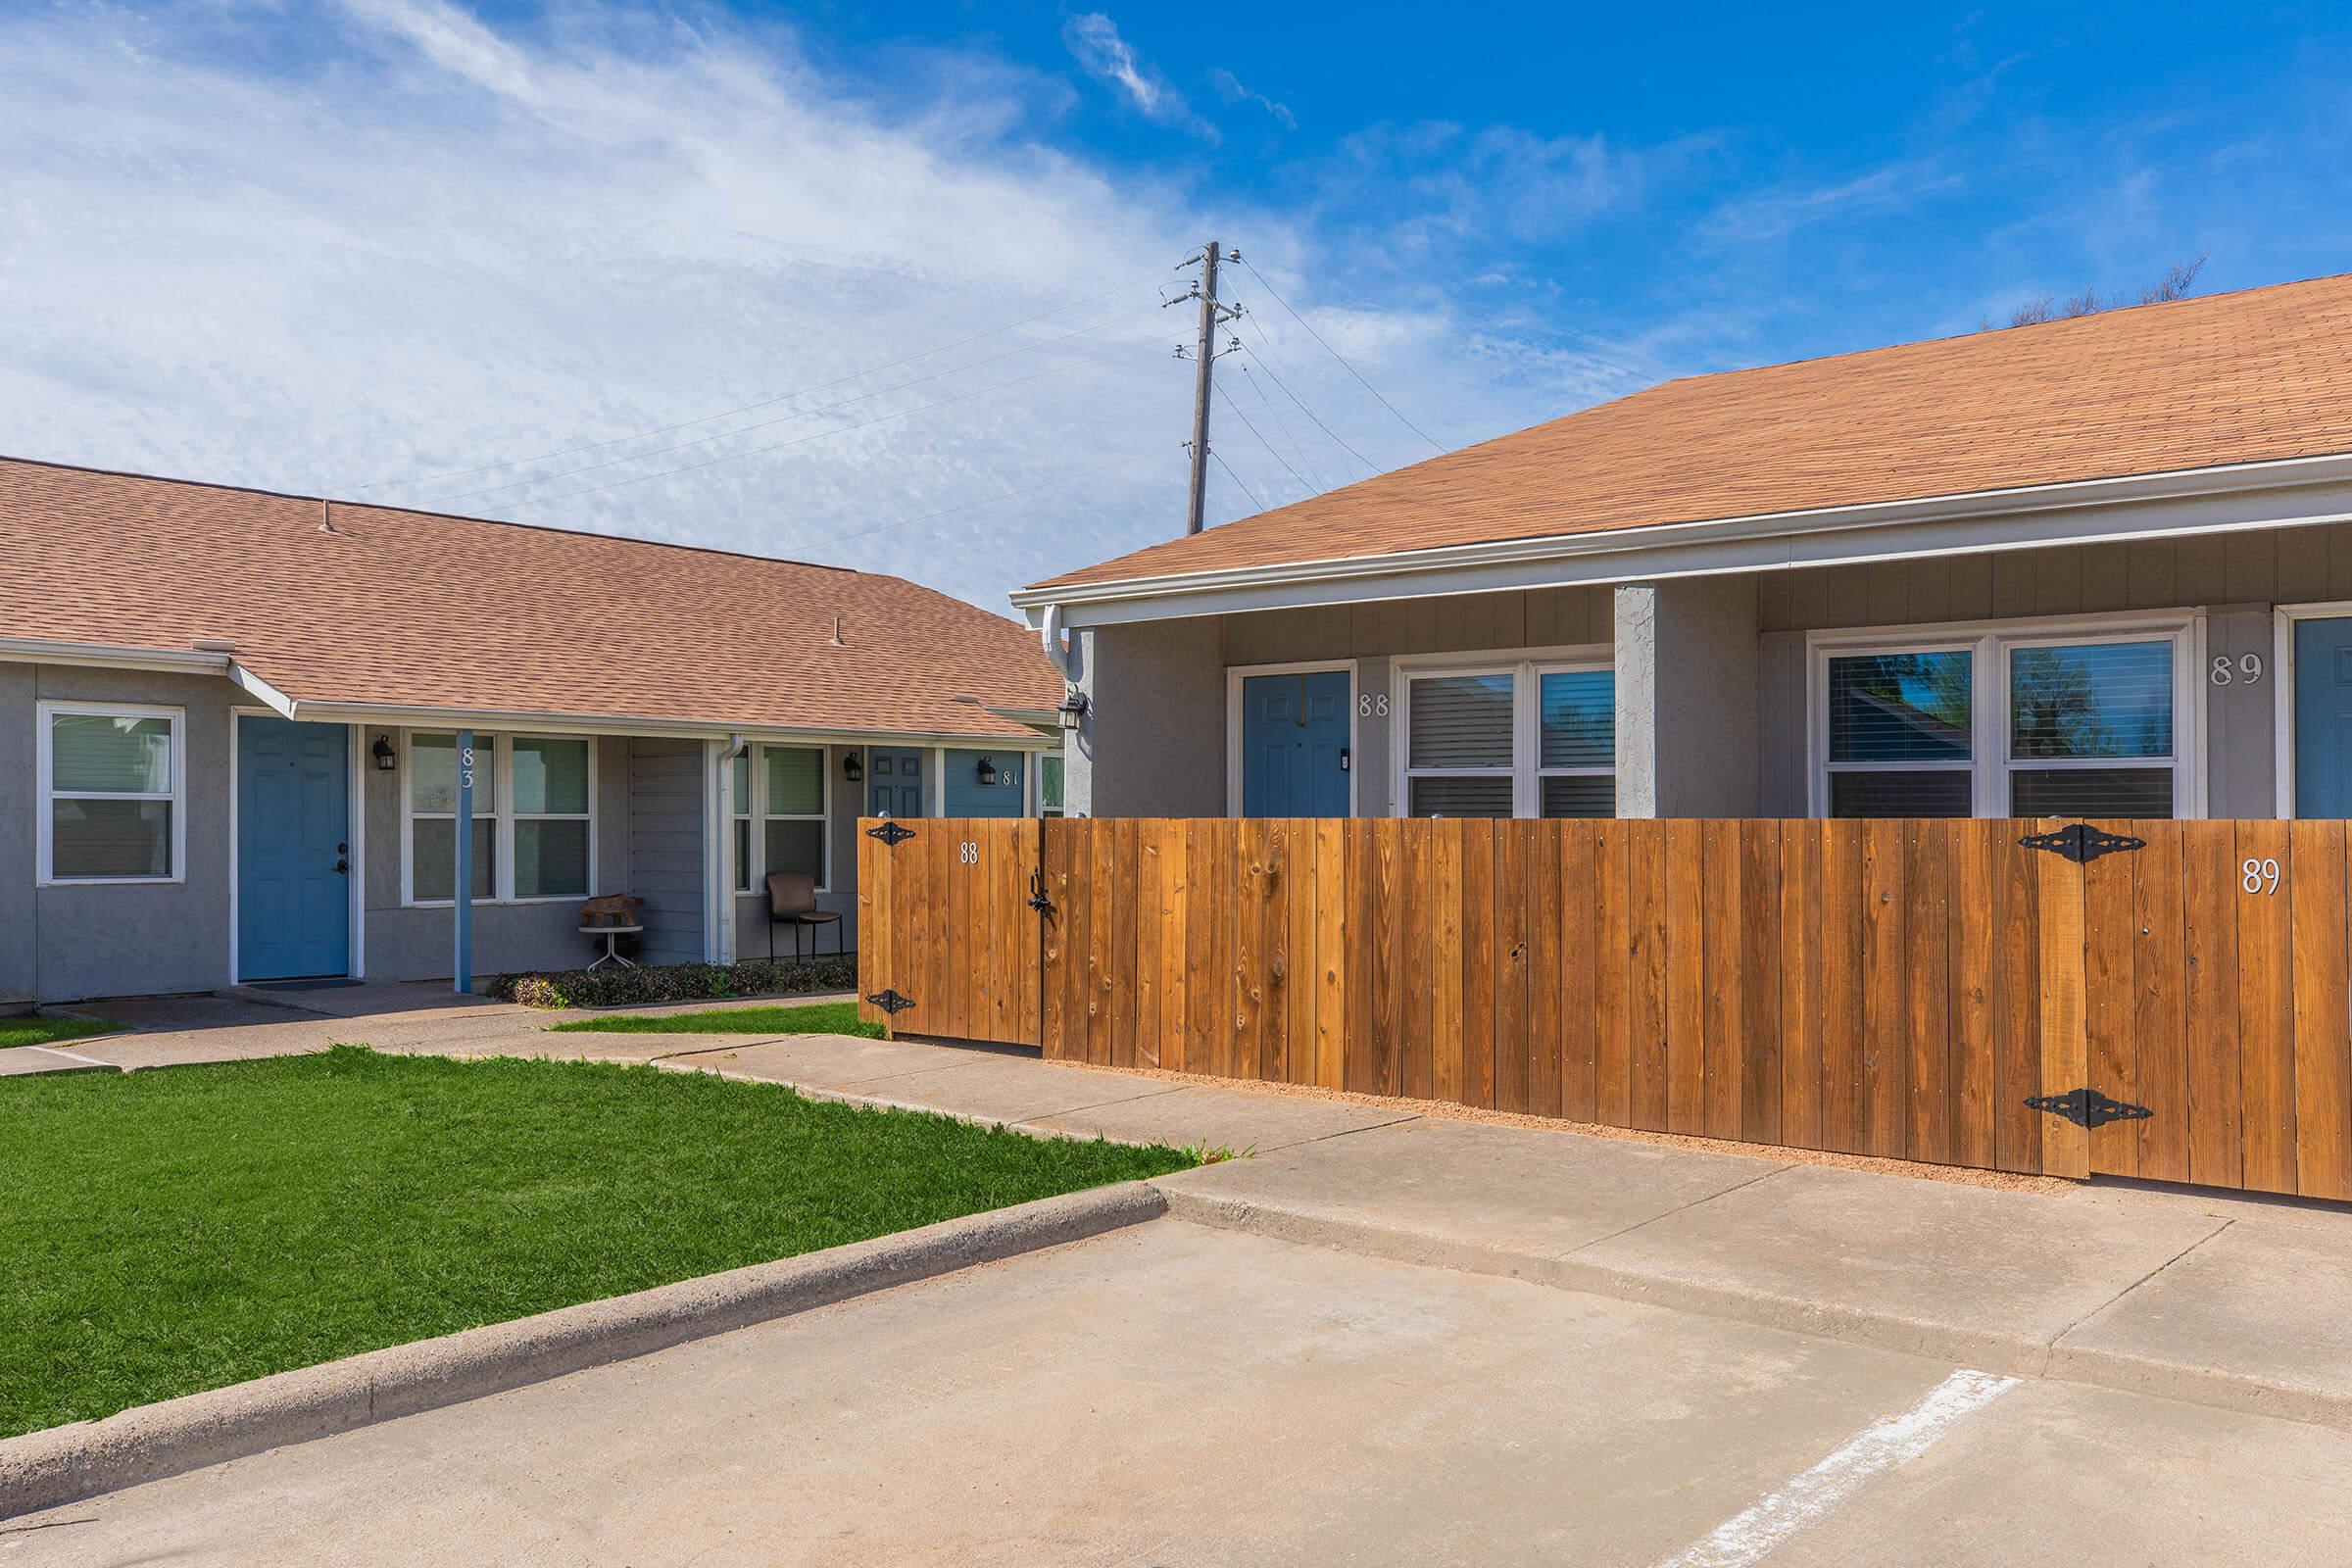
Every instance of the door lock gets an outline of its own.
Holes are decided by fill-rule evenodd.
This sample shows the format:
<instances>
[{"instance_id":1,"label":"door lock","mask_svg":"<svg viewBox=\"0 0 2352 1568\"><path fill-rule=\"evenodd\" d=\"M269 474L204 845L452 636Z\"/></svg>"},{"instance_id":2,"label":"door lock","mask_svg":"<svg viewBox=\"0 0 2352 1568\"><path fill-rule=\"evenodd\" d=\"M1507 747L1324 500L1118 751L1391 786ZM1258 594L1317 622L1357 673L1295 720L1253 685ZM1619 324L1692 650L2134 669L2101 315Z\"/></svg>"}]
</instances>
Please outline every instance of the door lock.
<instances>
[{"instance_id":1,"label":"door lock","mask_svg":"<svg viewBox=\"0 0 2352 1568\"><path fill-rule=\"evenodd\" d=\"M339 873L348 875L349 869L349 863L347 858L343 859L338 859L335 869Z\"/></svg>"},{"instance_id":2,"label":"door lock","mask_svg":"<svg viewBox=\"0 0 2352 1568\"><path fill-rule=\"evenodd\" d=\"M1351 763L1351 748L1342 747L1339 753L1339 762L1340 768L1343 773L1350 771Z\"/></svg>"}]
</instances>

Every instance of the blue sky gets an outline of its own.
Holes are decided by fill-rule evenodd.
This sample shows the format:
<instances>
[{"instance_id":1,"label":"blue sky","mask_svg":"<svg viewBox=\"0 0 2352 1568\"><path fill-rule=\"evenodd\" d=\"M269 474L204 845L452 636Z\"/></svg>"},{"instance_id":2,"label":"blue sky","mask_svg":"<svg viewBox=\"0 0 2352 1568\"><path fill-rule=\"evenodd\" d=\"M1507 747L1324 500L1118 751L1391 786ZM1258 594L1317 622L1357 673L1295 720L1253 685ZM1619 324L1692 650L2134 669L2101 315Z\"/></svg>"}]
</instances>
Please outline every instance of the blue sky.
<instances>
[{"instance_id":1,"label":"blue sky","mask_svg":"<svg viewBox=\"0 0 2352 1568\"><path fill-rule=\"evenodd\" d=\"M1278 293L1423 429L1447 446L1487 438L1670 376L1970 330L2039 295L2134 291L2175 262L2207 253L2204 292L2352 269L2352 24L2339 7L1952 8L1172 7L968 5L521 6L401 0L239 5L15 4L0 12L0 443L21 455L383 499L895 570L1000 610L1006 588L1179 530L1191 369L1175 362L1177 261L1212 230L1250 258L1228 289L1251 310L1219 411L1211 516L1226 518L1430 452L1284 312Z\"/></svg>"}]
</instances>

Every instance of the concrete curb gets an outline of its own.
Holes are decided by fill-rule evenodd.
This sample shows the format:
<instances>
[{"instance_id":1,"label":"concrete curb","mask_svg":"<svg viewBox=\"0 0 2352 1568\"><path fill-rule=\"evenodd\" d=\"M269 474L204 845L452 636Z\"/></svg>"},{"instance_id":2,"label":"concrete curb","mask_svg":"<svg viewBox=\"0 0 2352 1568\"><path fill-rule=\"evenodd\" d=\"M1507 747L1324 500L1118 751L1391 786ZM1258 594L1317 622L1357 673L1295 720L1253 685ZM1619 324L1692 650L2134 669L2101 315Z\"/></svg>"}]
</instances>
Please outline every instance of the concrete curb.
<instances>
[{"instance_id":1,"label":"concrete curb","mask_svg":"<svg viewBox=\"0 0 2352 1568\"><path fill-rule=\"evenodd\" d=\"M519 1387L972 1266L1081 1240L1156 1218L1168 1211L1162 1193L1139 1181L1056 1197L770 1263L760 1264L367 1353L0 1441L0 1519L36 1511L205 1466Z\"/></svg>"},{"instance_id":2,"label":"concrete curb","mask_svg":"<svg viewBox=\"0 0 2352 1568\"><path fill-rule=\"evenodd\" d=\"M1659 1277L1598 1263L1570 1252L1548 1254L1269 1207L1255 1202L1197 1195L1176 1184L1162 1189L1171 1218L1398 1262L1499 1277L1924 1357L2013 1376L2042 1378L2352 1431L2352 1395L2235 1372L2068 1345L2063 1334L2053 1343L2027 1335L1939 1323L1736 1287Z\"/></svg>"}]
</instances>

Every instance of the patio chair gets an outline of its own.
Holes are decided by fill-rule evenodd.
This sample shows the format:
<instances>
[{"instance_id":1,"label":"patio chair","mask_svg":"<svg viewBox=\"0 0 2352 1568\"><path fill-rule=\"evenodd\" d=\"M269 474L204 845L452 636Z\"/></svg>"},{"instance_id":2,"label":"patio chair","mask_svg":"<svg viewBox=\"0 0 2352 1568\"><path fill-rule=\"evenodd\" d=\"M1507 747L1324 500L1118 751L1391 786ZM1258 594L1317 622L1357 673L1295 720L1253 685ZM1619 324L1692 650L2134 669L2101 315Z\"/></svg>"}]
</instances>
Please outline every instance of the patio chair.
<instances>
[{"instance_id":1,"label":"patio chair","mask_svg":"<svg viewBox=\"0 0 2352 1568\"><path fill-rule=\"evenodd\" d=\"M795 929L795 957L801 957L801 934L804 928L834 925L837 938L837 953L846 952L840 912L818 909L814 877L805 872L772 872L765 877L770 910L770 960L776 959L774 931L778 924L792 924ZM816 956L819 937L810 934L808 957Z\"/></svg>"}]
</instances>

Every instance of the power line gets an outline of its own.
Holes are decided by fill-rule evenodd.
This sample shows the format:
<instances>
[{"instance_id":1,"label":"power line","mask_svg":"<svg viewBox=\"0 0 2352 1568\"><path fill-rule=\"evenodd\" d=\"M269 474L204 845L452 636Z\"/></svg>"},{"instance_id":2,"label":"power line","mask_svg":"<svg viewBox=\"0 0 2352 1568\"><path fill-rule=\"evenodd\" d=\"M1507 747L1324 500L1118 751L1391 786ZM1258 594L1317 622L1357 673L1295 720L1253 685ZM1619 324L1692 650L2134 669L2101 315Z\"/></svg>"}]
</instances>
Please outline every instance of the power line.
<instances>
[{"instance_id":1,"label":"power line","mask_svg":"<svg viewBox=\"0 0 2352 1568\"><path fill-rule=\"evenodd\" d=\"M1304 490L1312 494L1312 488L1291 464L1262 434L1254 424L1222 388L1217 388L1216 395L1235 416L1240 418L1249 430Z\"/></svg>"},{"instance_id":2,"label":"power line","mask_svg":"<svg viewBox=\"0 0 2352 1568\"><path fill-rule=\"evenodd\" d=\"M849 424L736 453L725 454L700 462L651 473L636 475L551 496L517 499L509 505L519 507L565 500L651 480L673 476L748 457L760 455L828 436L835 435L967 400L1090 364L1101 363L1114 357L1108 354L1082 357L1048 368L956 395Z\"/></svg>"},{"instance_id":3,"label":"power line","mask_svg":"<svg viewBox=\"0 0 2352 1568\"><path fill-rule=\"evenodd\" d=\"M1245 494L1259 512L1266 510L1263 504L1232 468L1223 457L1212 449L1209 455Z\"/></svg>"},{"instance_id":4,"label":"power line","mask_svg":"<svg viewBox=\"0 0 2352 1568\"><path fill-rule=\"evenodd\" d=\"M1382 470L1342 438L1306 404L1269 365L1268 375L1285 394L1331 439L1349 454L1371 473L1376 475ZM1265 334L1252 327L1252 335L1262 343Z\"/></svg>"},{"instance_id":5,"label":"power line","mask_svg":"<svg viewBox=\"0 0 2352 1568\"><path fill-rule=\"evenodd\" d=\"M799 548L813 551L835 544L913 525L943 516L1029 494L1129 466L1157 454L1142 453L1080 472L1065 475L1037 484L894 522L841 534Z\"/></svg>"},{"instance_id":6,"label":"power line","mask_svg":"<svg viewBox=\"0 0 2352 1568\"><path fill-rule=\"evenodd\" d=\"M1273 403L1245 361L1239 368L1250 385L1290 446L1308 475L1311 489L1318 493L1327 487L1321 479L1319 472L1308 458L1300 441L1280 414L1278 406Z\"/></svg>"},{"instance_id":7,"label":"power line","mask_svg":"<svg viewBox=\"0 0 2352 1568\"><path fill-rule=\"evenodd\" d=\"M509 490L591 472L734 437L922 384L1088 334L1153 312L1149 308L975 361L809 409L801 410L732 429L661 448L626 455L550 474L532 476L434 500L433 505L444 506Z\"/></svg>"},{"instance_id":8,"label":"power line","mask_svg":"<svg viewBox=\"0 0 2352 1568\"><path fill-rule=\"evenodd\" d=\"M1243 265L1249 267L1253 276L1311 336L1386 408L1418 437L1442 454L1448 450L1429 436L1408 418L1325 340L1264 278L1262 273L1245 259Z\"/></svg>"},{"instance_id":9,"label":"power line","mask_svg":"<svg viewBox=\"0 0 2352 1568\"><path fill-rule=\"evenodd\" d=\"M504 467L515 466L601 449L632 440L661 435L769 407L794 398L826 390L993 336L1160 279L1158 271L1073 302L876 367L872 367L826 382L779 395L715 414L520 459L508 460L456 470L446 470L359 485L358 490L426 482L442 478L465 477Z\"/></svg>"}]
</instances>

